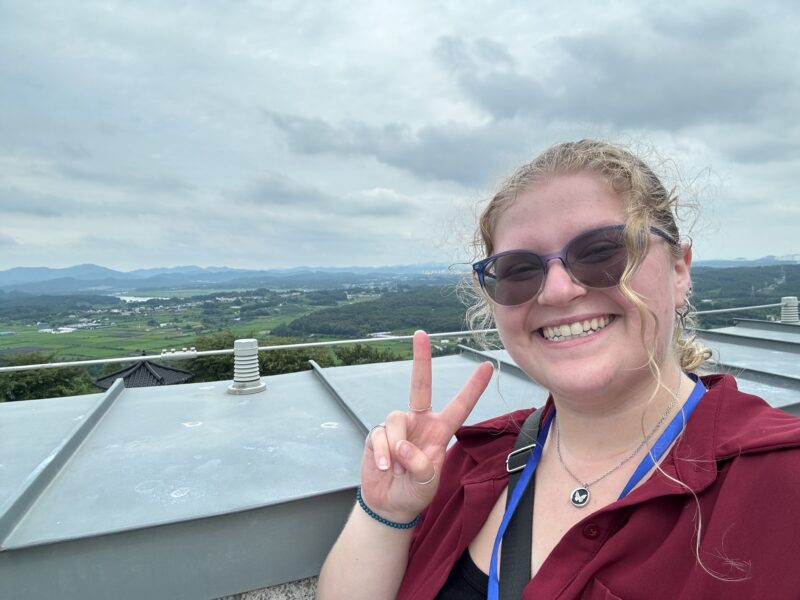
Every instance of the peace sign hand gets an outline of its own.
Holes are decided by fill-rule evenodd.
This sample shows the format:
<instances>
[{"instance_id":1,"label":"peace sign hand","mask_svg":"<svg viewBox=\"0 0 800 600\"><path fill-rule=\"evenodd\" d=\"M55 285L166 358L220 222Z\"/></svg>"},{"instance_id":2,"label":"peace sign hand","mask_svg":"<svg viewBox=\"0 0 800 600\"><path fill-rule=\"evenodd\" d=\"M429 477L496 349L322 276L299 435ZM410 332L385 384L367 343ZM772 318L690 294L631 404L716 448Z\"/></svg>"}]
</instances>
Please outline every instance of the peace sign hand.
<instances>
[{"instance_id":1,"label":"peace sign hand","mask_svg":"<svg viewBox=\"0 0 800 600\"><path fill-rule=\"evenodd\" d=\"M362 497L371 509L390 521L409 522L431 502L437 490L447 445L458 428L464 423L491 379L493 368L490 362L481 364L457 395L438 413L431 409L431 352L429 338L424 331L416 331L413 341L413 360L409 406L409 412L394 411L388 415L383 426L373 428L367 438L361 467Z\"/></svg>"}]
</instances>

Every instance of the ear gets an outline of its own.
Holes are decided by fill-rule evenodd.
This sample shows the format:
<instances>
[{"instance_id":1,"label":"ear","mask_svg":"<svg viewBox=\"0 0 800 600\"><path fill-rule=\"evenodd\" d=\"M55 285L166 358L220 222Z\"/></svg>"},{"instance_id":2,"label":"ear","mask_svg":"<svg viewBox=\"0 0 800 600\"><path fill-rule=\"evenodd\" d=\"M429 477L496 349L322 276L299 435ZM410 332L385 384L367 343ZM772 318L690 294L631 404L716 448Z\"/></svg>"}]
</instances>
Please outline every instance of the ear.
<instances>
[{"instance_id":1,"label":"ear","mask_svg":"<svg viewBox=\"0 0 800 600\"><path fill-rule=\"evenodd\" d=\"M681 243L681 256L675 259L674 265L675 279L675 309L684 307L688 301L689 291L691 287L691 275L690 270L692 259L692 249L690 244L686 243Z\"/></svg>"}]
</instances>

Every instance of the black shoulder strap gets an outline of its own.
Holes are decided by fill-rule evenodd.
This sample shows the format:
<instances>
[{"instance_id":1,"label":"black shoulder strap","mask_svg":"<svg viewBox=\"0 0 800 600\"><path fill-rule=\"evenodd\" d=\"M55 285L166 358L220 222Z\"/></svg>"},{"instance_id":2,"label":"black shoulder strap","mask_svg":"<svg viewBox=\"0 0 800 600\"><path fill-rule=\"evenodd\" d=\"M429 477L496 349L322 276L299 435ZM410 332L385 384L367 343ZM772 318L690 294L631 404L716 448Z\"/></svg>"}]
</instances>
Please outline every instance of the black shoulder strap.
<instances>
[{"instance_id":1,"label":"black shoulder strap","mask_svg":"<svg viewBox=\"0 0 800 600\"><path fill-rule=\"evenodd\" d=\"M503 538L501 557L499 588L500 600L519 600L525 587L531 579L531 556L533 504L535 485L535 474L522 496L520 502L509 523ZM507 468L510 473L508 489L507 502L516 486L521 472L528 460L535 444L544 408L542 407L532 413L525 421L518 436L513 450L507 457Z\"/></svg>"}]
</instances>

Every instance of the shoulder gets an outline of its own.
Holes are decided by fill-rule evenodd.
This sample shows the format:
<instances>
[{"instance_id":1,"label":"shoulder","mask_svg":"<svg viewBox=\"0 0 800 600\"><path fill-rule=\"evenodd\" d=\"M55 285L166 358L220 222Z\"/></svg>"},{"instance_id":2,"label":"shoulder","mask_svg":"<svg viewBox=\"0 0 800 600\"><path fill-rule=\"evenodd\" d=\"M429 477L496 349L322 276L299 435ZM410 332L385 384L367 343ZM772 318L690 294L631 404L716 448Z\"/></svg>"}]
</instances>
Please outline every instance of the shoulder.
<instances>
[{"instance_id":1,"label":"shoulder","mask_svg":"<svg viewBox=\"0 0 800 600\"><path fill-rule=\"evenodd\" d=\"M490 440L505 435L512 435L516 436L519 432L522 425L529 415L533 412L533 408L527 408L507 413L475 424L460 427L456 432L455 436L460 443L470 443L482 439Z\"/></svg>"},{"instance_id":2,"label":"shoulder","mask_svg":"<svg viewBox=\"0 0 800 600\"><path fill-rule=\"evenodd\" d=\"M481 422L459 428L455 435L455 441L447 452L442 470L442 477L439 496L454 493L465 484L506 477L505 461L508 454L512 449L522 425L534 409L524 409L509 413Z\"/></svg>"},{"instance_id":3,"label":"shoulder","mask_svg":"<svg viewBox=\"0 0 800 600\"><path fill-rule=\"evenodd\" d=\"M522 409L471 425L461 427L455 434L456 442L448 452L448 461L466 461L478 465L492 460L501 454L504 460L508 452L513 449L514 443L524 422L534 409Z\"/></svg>"},{"instance_id":4,"label":"shoulder","mask_svg":"<svg viewBox=\"0 0 800 600\"><path fill-rule=\"evenodd\" d=\"M772 407L763 399L755 395L746 393L739 389L735 379L729 375L719 375L702 378L708 387L708 399L715 411L714 437L716 459L722 459L747 454L759 454L800 449L800 419L780 409ZM799 457L800 453L795 451L787 453L787 456Z\"/></svg>"}]
</instances>

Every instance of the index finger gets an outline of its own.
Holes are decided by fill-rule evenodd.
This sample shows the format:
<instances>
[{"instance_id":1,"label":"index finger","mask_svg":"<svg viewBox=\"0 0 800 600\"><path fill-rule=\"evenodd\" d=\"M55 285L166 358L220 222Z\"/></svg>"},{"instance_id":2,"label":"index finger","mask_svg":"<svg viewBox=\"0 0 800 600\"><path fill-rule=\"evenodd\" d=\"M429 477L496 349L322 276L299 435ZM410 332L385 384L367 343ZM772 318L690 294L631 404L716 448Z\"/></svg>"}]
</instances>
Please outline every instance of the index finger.
<instances>
[{"instance_id":1,"label":"index finger","mask_svg":"<svg viewBox=\"0 0 800 600\"><path fill-rule=\"evenodd\" d=\"M430 341L425 331L417 330L413 338L413 358L409 407L412 411L420 412L431 408L432 395L431 352Z\"/></svg>"},{"instance_id":2,"label":"index finger","mask_svg":"<svg viewBox=\"0 0 800 600\"><path fill-rule=\"evenodd\" d=\"M448 440L466 420L489 383L493 374L494 368L492 362L484 362L475 370L470 378L456 395L443 409L440 414L449 427Z\"/></svg>"}]
</instances>

